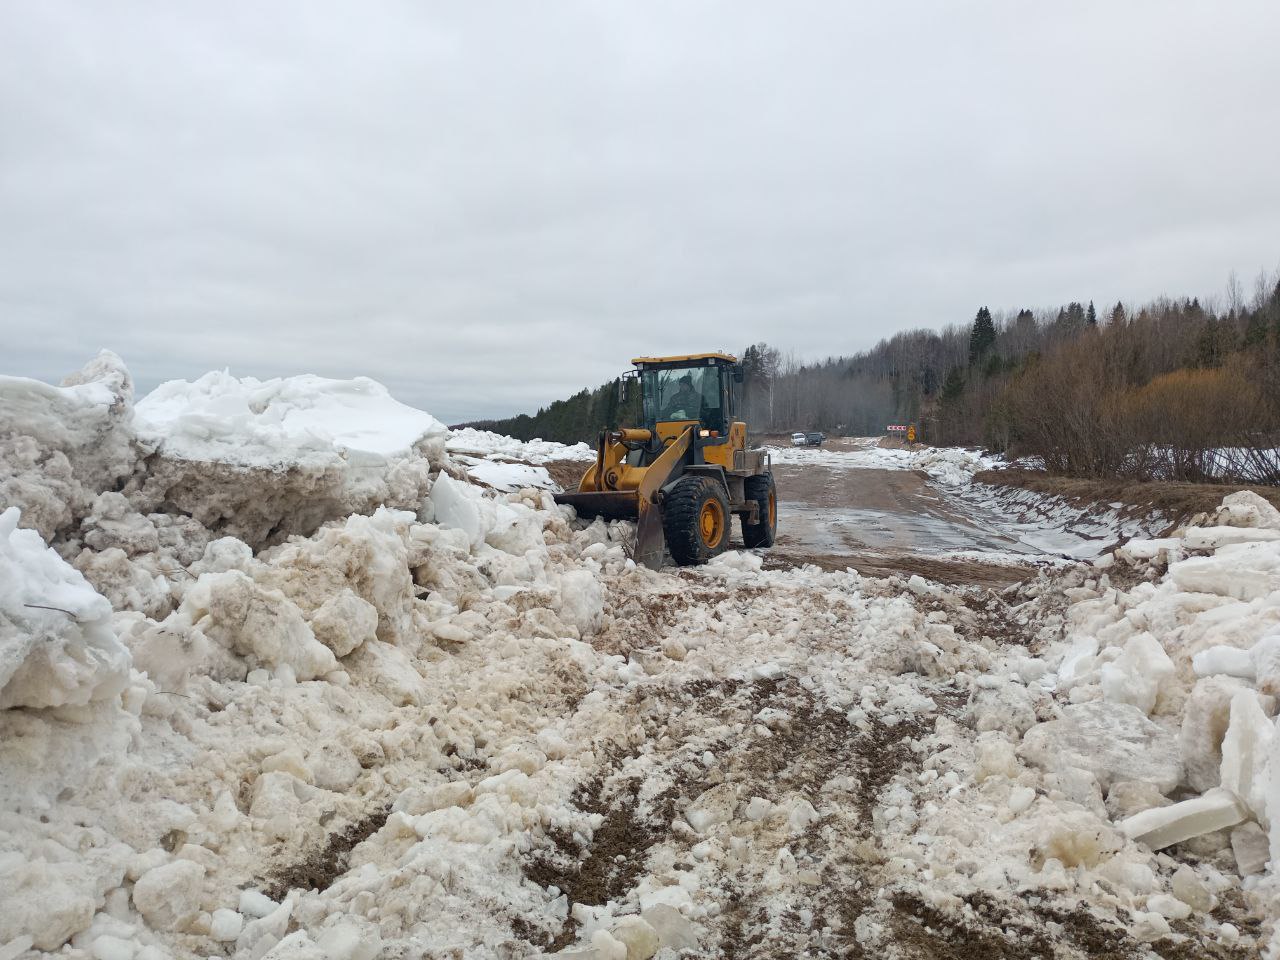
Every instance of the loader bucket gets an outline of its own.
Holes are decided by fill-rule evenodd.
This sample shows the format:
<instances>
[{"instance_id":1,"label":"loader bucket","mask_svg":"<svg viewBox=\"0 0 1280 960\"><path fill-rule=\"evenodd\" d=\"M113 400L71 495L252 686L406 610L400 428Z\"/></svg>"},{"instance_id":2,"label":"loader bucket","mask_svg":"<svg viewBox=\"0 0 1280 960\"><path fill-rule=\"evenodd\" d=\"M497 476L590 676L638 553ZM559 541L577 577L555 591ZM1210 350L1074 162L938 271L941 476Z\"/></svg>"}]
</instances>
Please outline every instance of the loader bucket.
<instances>
[{"instance_id":1,"label":"loader bucket","mask_svg":"<svg viewBox=\"0 0 1280 960\"><path fill-rule=\"evenodd\" d=\"M637 522L635 540L630 549L632 559L638 564L657 570L662 566L665 544L660 509L654 504L640 497L636 491L585 492L558 493L553 496L557 503L573 506L581 517L632 520Z\"/></svg>"},{"instance_id":2,"label":"loader bucket","mask_svg":"<svg viewBox=\"0 0 1280 960\"><path fill-rule=\"evenodd\" d=\"M663 450L645 470L638 489L625 491L581 491L554 494L556 503L574 506L581 517L600 517L636 521L636 534L630 552L635 563L656 570L662 568L666 546L659 492L678 469L691 445L694 430L692 426L684 429L678 438L668 442ZM596 476L603 472L604 458L608 435L603 434L597 455Z\"/></svg>"},{"instance_id":3,"label":"loader bucket","mask_svg":"<svg viewBox=\"0 0 1280 960\"><path fill-rule=\"evenodd\" d=\"M603 517L607 520L619 519L634 520L638 518L638 503L636 491L604 491L557 493L553 496L557 503L573 506L581 517L588 518Z\"/></svg>"}]
</instances>

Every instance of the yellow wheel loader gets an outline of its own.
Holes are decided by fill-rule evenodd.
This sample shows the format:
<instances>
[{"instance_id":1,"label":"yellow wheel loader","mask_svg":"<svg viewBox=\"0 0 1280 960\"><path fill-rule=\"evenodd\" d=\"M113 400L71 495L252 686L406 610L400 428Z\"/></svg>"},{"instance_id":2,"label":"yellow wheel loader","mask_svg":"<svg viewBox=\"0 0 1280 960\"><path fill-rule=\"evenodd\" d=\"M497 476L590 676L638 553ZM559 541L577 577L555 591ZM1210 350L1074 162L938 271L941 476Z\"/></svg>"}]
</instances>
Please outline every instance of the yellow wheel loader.
<instances>
[{"instance_id":1,"label":"yellow wheel loader","mask_svg":"<svg viewBox=\"0 0 1280 960\"><path fill-rule=\"evenodd\" d=\"M555 495L556 502L574 506L580 516L636 520L637 526L632 555L635 562L656 569L663 565L664 547L678 565L701 564L727 549L731 517L740 515L745 547L769 547L776 539L777 495L766 450L746 448L746 424L736 418L743 369L733 357L720 352L685 356L636 358L632 362L636 369L620 382L623 400L630 381L639 380L644 426L603 432L599 438L596 459L583 475L577 491Z\"/></svg>"}]
</instances>

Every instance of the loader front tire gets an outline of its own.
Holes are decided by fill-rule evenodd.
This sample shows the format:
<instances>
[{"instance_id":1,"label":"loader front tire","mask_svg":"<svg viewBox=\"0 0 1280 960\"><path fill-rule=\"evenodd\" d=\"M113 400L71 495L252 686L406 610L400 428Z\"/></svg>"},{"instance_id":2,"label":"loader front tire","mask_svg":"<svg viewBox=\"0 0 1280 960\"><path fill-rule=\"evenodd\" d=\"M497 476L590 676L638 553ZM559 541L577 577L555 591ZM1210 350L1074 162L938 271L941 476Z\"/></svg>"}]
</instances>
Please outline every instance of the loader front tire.
<instances>
[{"instance_id":1,"label":"loader front tire","mask_svg":"<svg viewBox=\"0 0 1280 960\"><path fill-rule=\"evenodd\" d=\"M759 523L749 525L744 514L742 526L744 546L748 548L770 547L775 543L777 526L777 496L775 484L771 472L748 477L745 482L745 496L747 500L755 500L758 505Z\"/></svg>"},{"instance_id":2,"label":"loader front tire","mask_svg":"<svg viewBox=\"0 0 1280 960\"><path fill-rule=\"evenodd\" d=\"M667 547L676 563L680 566L702 564L725 550L729 540L729 512L727 498L721 485L709 477L687 476L678 482L663 501L663 526Z\"/></svg>"}]
</instances>

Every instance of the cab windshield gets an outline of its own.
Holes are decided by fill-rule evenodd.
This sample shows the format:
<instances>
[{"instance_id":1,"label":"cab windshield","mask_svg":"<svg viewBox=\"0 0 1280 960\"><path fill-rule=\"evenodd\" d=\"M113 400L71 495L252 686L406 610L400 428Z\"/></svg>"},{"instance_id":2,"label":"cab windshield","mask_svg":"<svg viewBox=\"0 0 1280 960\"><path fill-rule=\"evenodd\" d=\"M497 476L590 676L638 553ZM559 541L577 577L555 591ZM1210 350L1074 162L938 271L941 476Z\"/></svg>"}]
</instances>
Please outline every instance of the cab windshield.
<instances>
[{"instance_id":1,"label":"cab windshield","mask_svg":"<svg viewBox=\"0 0 1280 960\"><path fill-rule=\"evenodd\" d=\"M651 424L661 421L682 420L699 420L705 429L722 431L724 416L719 367L714 365L692 367L652 369L642 371L645 421Z\"/></svg>"}]
</instances>

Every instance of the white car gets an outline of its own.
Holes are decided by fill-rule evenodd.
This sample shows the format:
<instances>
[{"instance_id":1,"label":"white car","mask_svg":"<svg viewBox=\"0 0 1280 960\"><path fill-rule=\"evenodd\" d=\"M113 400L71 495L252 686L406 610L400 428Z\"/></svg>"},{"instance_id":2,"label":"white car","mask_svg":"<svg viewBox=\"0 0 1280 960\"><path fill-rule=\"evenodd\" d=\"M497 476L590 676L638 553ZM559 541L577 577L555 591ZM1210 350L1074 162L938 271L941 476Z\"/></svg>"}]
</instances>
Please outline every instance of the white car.
<instances>
[{"instance_id":1,"label":"white car","mask_svg":"<svg viewBox=\"0 0 1280 960\"><path fill-rule=\"evenodd\" d=\"M794 446L805 446L807 443L806 434L802 432L796 432L791 435L791 441Z\"/></svg>"}]
</instances>

